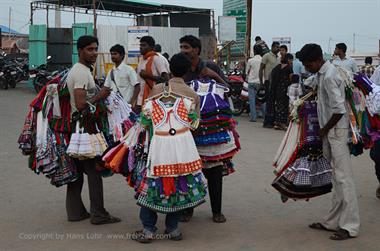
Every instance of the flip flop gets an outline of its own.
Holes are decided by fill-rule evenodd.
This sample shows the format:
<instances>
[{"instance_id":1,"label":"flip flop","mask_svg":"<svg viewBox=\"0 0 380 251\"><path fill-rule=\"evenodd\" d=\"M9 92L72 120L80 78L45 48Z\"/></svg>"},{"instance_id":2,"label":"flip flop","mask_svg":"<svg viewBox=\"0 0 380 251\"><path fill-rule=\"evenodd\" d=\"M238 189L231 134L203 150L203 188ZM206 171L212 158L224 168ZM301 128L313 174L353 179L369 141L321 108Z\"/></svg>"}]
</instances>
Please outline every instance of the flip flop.
<instances>
[{"instance_id":1,"label":"flip flop","mask_svg":"<svg viewBox=\"0 0 380 251\"><path fill-rule=\"evenodd\" d=\"M226 221L226 219L224 215L222 214L214 214L212 219L214 219L212 220L216 223L225 223Z\"/></svg>"},{"instance_id":2,"label":"flip flop","mask_svg":"<svg viewBox=\"0 0 380 251\"><path fill-rule=\"evenodd\" d=\"M318 222L314 223L313 223L309 225L309 228L317 230L327 231L331 232L335 232L335 230L332 230L325 227L325 226Z\"/></svg>"},{"instance_id":3,"label":"flip flop","mask_svg":"<svg viewBox=\"0 0 380 251\"><path fill-rule=\"evenodd\" d=\"M339 240L337 241L346 240L354 237L350 236L349 232L347 230L343 229L340 229L338 230L332 235L330 237L331 240Z\"/></svg>"},{"instance_id":4,"label":"flip flop","mask_svg":"<svg viewBox=\"0 0 380 251\"><path fill-rule=\"evenodd\" d=\"M144 234L143 230L139 230L132 233L132 237L131 239L138 242L143 244L147 244L151 243L154 239L155 235L148 235Z\"/></svg>"}]
</instances>

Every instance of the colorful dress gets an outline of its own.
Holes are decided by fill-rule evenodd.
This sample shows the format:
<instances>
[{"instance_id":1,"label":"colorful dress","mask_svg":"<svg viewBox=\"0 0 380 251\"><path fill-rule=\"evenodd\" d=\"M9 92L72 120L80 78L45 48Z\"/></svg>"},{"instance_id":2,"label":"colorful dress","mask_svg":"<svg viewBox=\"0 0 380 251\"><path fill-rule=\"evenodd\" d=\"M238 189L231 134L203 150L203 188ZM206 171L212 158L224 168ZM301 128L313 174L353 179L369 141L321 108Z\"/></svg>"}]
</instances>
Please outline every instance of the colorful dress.
<instances>
[{"instance_id":1,"label":"colorful dress","mask_svg":"<svg viewBox=\"0 0 380 251\"><path fill-rule=\"evenodd\" d=\"M291 131L294 126L288 127L290 132L285 135L284 139L287 141L293 137L288 134L297 134L296 140L297 146L292 154L288 155L289 144L281 154L286 155L288 160L286 164L282 165L279 169L277 165L276 178L271 185L284 196L295 199L307 199L325 194L330 192L332 188L331 177L332 179L332 172L330 164L323 155L322 140L319 134L320 128L317 113L317 103L314 101L304 101L298 111L299 121L293 123L299 123L298 131ZM275 165L279 164L278 160Z\"/></svg>"},{"instance_id":2,"label":"colorful dress","mask_svg":"<svg viewBox=\"0 0 380 251\"><path fill-rule=\"evenodd\" d=\"M232 114L229 103L225 97L225 93L229 89L218 84L214 81L204 81L195 80L190 82L189 86L200 96L200 113L201 115L199 127L193 133L196 145L199 153L206 168L220 167L223 168L223 173L225 176L234 172L233 164L231 160L240 149L239 136L236 130L236 121L232 118Z\"/></svg>"},{"instance_id":3,"label":"colorful dress","mask_svg":"<svg viewBox=\"0 0 380 251\"><path fill-rule=\"evenodd\" d=\"M140 169L142 181L138 183L138 193L137 200L139 205L161 213L172 213L197 206L205 201L206 190L205 179L201 171L202 166L202 162L195 145L190 129L189 119L188 115L191 108L192 101L185 98L177 98L172 107L159 100L149 100L144 107L144 116L151 118L153 127L153 135L151 139L147 161L146 169Z\"/></svg>"}]
</instances>

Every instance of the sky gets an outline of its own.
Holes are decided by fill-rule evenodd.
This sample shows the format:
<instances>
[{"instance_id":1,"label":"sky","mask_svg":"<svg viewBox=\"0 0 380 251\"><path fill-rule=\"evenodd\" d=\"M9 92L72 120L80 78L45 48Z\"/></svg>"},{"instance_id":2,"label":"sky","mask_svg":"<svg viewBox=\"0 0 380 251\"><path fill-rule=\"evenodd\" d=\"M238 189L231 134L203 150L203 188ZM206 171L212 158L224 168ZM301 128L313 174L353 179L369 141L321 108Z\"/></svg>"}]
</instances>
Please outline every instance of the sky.
<instances>
[{"instance_id":1,"label":"sky","mask_svg":"<svg viewBox=\"0 0 380 251\"><path fill-rule=\"evenodd\" d=\"M326 52L331 52L334 48L336 43L343 42L347 44L349 53L353 50L355 36L355 51L364 53L373 52L378 52L380 35L380 0L253 0L252 36L260 35L268 44L272 43L272 38L281 36L292 37L292 52L297 51L306 43L319 43ZM12 8L11 28L23 33L27 33L30 14L30 0L0 0L0 24L8 26L9 7ZM214 9L216 17L223 14L223 0L148 0L146 1L167 4L183 5L190 7L207 8ZM102 24L117 25L128 25L132 24L130 20L117 18L99 17L98 22ZM35 24L42 24L46 22L46 11L36 11L34 18ZM73 20L73 13L62 13L62 25L69 28ZM77 16L78 22L91 22L93 17L89 15ZM49 17L51 27L54 27L54 12Z\"/></svg>"}]
</instances>

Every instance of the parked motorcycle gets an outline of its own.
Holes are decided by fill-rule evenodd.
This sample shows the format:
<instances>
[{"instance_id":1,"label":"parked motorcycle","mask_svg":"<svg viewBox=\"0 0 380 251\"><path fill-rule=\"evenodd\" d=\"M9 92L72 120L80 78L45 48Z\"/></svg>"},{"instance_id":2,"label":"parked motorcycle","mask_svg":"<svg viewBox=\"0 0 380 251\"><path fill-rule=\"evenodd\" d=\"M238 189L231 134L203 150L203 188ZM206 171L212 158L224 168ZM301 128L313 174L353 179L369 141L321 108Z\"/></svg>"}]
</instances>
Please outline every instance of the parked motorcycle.
<instances>
[{"instance_id":1,"label":"parked motorcycle","mask_svg":"<svg viewBox=\"0 0 380 251\"><path fill-rule=\"evenodd\" d=\"M29 70L29 77L32 81L33 86L36 92L39 93L42 88L51 80L54 79L52 78L60 72L58 71L50 72L48 69L48 64L51 59L51 56L47 56L47 63L36 67L33 64Z\"/></svg>"},{"instance_id":2,"label":"parked motorcycle","mask_svg":"<svg viewBox=\"0 0 380 251\"><path fill-rule=\"evenodd\" d=\"M243 77L239 75L231 75L227 78L229 78L231 90L230 93L230 97L232 101L232 105L231 106L233 115L240 116L243 112L250 113L249 99L249 95L248 91L249 85L248 83L244 81ZM266 96L264 87L259 87L256 91L256 107L260 107L265 101Z\"/></svg>"}]
</instances>

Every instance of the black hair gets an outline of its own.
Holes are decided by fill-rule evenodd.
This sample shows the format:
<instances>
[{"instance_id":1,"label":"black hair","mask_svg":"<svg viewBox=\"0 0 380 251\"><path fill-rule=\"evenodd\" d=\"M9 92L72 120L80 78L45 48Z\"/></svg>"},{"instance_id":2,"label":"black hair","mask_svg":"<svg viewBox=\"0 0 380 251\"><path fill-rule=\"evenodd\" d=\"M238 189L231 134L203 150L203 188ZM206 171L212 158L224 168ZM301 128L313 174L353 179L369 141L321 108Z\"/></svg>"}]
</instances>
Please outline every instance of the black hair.
<instances>
[{"instance_id":1,"label":"black hair","mask_svg":"<svg viewBox=\"0 0 380 251\"><path fill-rule=\"evenodd\" d=\"M161 53L162 51L161 45L159 44L155 44L154 48L152 49L156 52L157 52Z\"/></svg>"},{"instance_id":2,"label":"black hair","mask_svg":"<svg viewBox=\"0 0 380 251\"><path fill-rule=\"evenodd\" d=\"M260 36L256 36L255 39L256 42L262 39L261 38Z\"/></svg>"},{"instance_id":3,"label":"black hair","mask_svg":"<svg viewBox=\"0 0 380 251\"><path fill-rule=\"evenodd\" d=\"M274 41L271 46L273 47L274 46L280 46L280 43L276 41Z\"/></svg>"},{"instance_id":4,"label":"black hair","mask_svg":"<svg viewBox=\"0 0 380 251\"><path fill-rule=\"evenodd\" d=\"M365 64L372 64L373 60L372 57L366 57L365 60Z\"/></svg>"},{"instance_id":5,"label":"black hair","mask_svg":"<svg viewBox=\"0 0 380 251\"><path fill-rule=\"evenodd\" d=\"M189 58L189 57L182 53L178 53L178 54L173 55L170 60L170 70L174 77L183 77L190 69L191 65L191 61Z\"/></svg>"},{"instance_id":6,"label":"black hair","mask_svg":"<svg viewBox=\"0 0 380 251\"><path fill-rule=\"evenodd\" d=\"M125 55L125 50L123 46L119 44L117 44L115 45L110 48L110 52L116 52L120 54L120 55L124 57Z\"/></svg>"},{"instance_id":7,"label":"black hair","mask_svg":"<svg viewBox=\"0 0 380 251\"><path fill-rule=\"evenodd\" d=\"M154 48L155 44L155 41L153 37L149 36L144 36L140 39L140 43L144 42L147 43L150 47Z\"/></svg>"},{"instance_id":8,"label":"black hair","mask_svg":"<svg viewBox=\"0 0 380 251\"><path fill-rule=\"evenodd\" d=\"M258 45L254 45L253 47L254 55L262 55L263 51L262 46L257 44Z\"/></svg>"},{"instance_id":9,"label":"black hair","mask_svg":"<svg viewBox=\"0 0 380 251\"><path fill-rule=\"evenodd\" d=\"M294 58L292 54L288 53L287 53L284 58L284 60L288 61L289 60L293 60Z\"/></svg>"},{"instance_id":10,"label":"black hair","mask_svg":"<svg viewBox=\"0 0 380 251\"><path fill-rule=\"evenodd\" d=\"M303 46L300 52L300 58L299 58L301 62L311 62L315 61L319 59L323 59L323 55L321 47L317 44L310 43L312 44L307 44Z\"/></svg>"},{"instance_id":11,"label":"black hair","mask_svg":"<svg viewBox=\"0 0 380 251\"><path fill-rule=\"evenodd\" d=\"M338 43L337 45L336 43L336 48L341 49L345 54L347 50L347 45L344 43Z\"/></svg>"},{"instance_id":12,"label":"black hair","mask_svg":"<svg viewBox=\"0 0 380 251\"><path fill-rule=\"evenodd\" d=\"M286 50L287 51L288 51L288 47L285 45L281 45L280 48L281 50L281 48Z\"/></svg>"},{"instance_id":13,"label":"black hair","mask_svg":"<svg viewBox=\"0 0 380 251\"><path fill-rule=\"evenodd\" d=\"M300 51L299 51L295 53L295 58L299 59L300 57Z\"/></svg>"},{"instance_id":14,"label":"black hair","mask_svg":"<svg viewBox=\"0 0 380 251\"><path fill-rule=\"evenodd\" d=\"M162 54L162 56L164 56L168 61L169 59L169 54L165 52L165 53Z\"/></svg>"},{"instance_id":15,"label":"black hair","mask_svg":"<svg viewBox=\"0 0 380 251\"><path fill-rule=\"evenodd\" d=\"M199 50L198 55L200 55L201 51L202 48L200 39L192 35L187 35L181 38L180 38L179 42L182 43L187 43L193 48L198 48Z\"/></svg>"},{"instance_id":16,"label":"black hair","mask_svg":"<svg viewBox=\"0 0 380 251\"><path fill-rule=\"evenodd\" d=\"M297 74L292 74L291 81L293 83L299 83L300 76Z\"/></svg>"},{"instance_id":17,"label":"black hair","mask_svg":"<svg viewBox=\"0 0 380 251\"><path fill-rule=\"evenodd\" d=\"M83 49L87 46L92 44L93 43L97 43L95 44L99 45L98 39L96 37L88 35L86 35L79 37L79 39L77 41L77 49Z\"/></svg>"}]
</instances>

